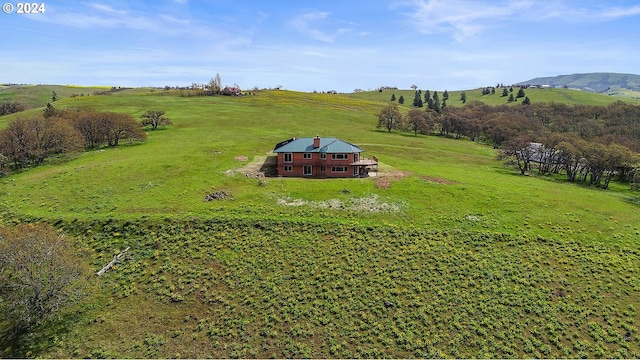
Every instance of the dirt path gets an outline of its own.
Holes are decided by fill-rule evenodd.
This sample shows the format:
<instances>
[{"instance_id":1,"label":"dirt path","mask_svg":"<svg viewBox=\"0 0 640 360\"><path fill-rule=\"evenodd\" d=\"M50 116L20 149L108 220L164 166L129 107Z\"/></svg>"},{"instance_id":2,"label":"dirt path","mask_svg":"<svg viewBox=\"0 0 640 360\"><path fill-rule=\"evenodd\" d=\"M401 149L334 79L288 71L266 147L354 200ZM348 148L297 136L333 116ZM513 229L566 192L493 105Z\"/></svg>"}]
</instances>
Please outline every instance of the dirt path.
<instances>
[{"instance_id":1,"label":"dirt path","mask_svg":"<svg viewBox=\"0 0 640 360\"><path fill-rule=\"evenodd\" d=\"M265 173L276 166L277 162L277 157L272 155L272 152L268 152L264 155L258 155L254 156L253 160L242 167L234 171L236 171L243 174L247 176L255 176L260 177L265 176ZM239 160L239 156L235 158ZM245 155L243 158L247 158Z\"/></svg>"}]
</instances>

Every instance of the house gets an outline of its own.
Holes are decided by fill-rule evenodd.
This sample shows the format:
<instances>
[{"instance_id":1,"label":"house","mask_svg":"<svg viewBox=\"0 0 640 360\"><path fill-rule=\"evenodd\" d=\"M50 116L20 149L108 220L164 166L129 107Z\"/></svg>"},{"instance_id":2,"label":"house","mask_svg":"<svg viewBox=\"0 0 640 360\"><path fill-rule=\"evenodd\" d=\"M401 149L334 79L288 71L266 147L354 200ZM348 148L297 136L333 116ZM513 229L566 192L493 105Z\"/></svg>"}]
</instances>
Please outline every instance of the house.
<instances>
[{"instance_id":1,"label":"house","mask_svg":"<svg viewBox=\"0 0 640 360\"><path fill-rule=\"evenodd\" d=\"M238 96L242 95L242 92L240 88L235 86L233 87L227 86L220 92L224 95L231 96Z\"/></svg>"},{"instance_id":2,"label":"house","mask_svg":"<svg viewBox=\"0 0 640 360\"><path fill-rule=\"evenodd\" d=\"M281 176L314 177L359 177L366 176L371 168L377 169L378 162L376 156L371 159L365 159L360 154L365 151L357 146L336 138L321 138L317 136L313 138L294 138L278 143L273 150L277 155L277 174Z\"/></svg>"}]
</instances>

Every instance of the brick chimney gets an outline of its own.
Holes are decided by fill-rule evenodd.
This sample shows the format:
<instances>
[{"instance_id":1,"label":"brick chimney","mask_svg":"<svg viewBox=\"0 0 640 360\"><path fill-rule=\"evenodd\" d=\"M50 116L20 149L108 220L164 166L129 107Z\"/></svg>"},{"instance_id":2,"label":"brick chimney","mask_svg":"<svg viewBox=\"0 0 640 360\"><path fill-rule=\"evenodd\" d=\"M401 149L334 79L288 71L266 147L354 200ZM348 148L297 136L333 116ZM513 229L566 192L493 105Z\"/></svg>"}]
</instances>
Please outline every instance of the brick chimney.
<instances>
[{"instance_id":1,"label":"brick chimney","mask_svg":"<svg viewBox=\"0 0 640 360\"><path fill-rule=\"evenodd\" d=\"M313 141L313 145L314 149L320 147L320 139L319 135L315 137Z\"/></svg>"}]
</instances>

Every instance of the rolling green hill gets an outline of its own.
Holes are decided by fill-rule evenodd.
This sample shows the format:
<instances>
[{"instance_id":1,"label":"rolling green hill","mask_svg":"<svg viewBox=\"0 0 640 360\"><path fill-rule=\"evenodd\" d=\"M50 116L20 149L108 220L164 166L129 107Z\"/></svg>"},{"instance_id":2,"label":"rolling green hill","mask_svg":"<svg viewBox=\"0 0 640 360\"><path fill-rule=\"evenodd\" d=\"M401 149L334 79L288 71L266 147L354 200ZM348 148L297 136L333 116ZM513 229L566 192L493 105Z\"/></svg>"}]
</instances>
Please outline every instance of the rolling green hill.
<instances>
[{"instance_id":1,"label":"rolling green hill","mask_svg":"<svg viewBox=\"0 0 640 360\"><path fill-rule=\"evenodd\" d=\"M180 97L176 92L136 92L60 99L55 107L83 107L130 113L136 117L150 109L163 109L175 125L150 133L146 143L101 149L0 178L0 223L46 221L73 235L90 254L86 261L97 271L125 247L131 247L129 257L102 276L89 279L87 295L21 343L0 342L2 357L205 357L368 358L391 357L640 357L638 299L640 295L640 195L618 184L607 191L540 177L520 176L497 161L493 148L474 142L375 130L376 114L393 93L316 94L268 90L241 97ZM248 168L262 163L275 144L287 138L314 135L338 137L363 147L365 157L378 156L381 166L377 177L358 179L255 178L244 174ZM531 99L549 96L579 103L608 102L609 96L561 89L531 91ZM224 190L231 198L204 202L205 194ZM13 117L0 118L2 127Z\"/></svg>"},{"instance_id":2,"label":"rolling green hill","mask_svg":"<svg viewBox=\"0 0 640 360\"><path fill-rule=\"evenodd\" d=\"M551 102L572 105L606 105L618 101L622 101L632 103L638 102L633 96L634 92L627 90L618 92L612 95L601 94L573 89L555 88L542 89L534 88L525 89L525 95L530 98L531 103L542 102ZM407 108L412 108L415 92L414 90L406 90L395 90L371 91L348 94L344 95L352 98L372 100L384 102L388 102L394 94L397 100L401 95L405 98L404 106ZM467 98L467 102L476 101L480 101L493 106L509 104L506 97L501 96L502 90L497 88L495 94L482 95L482 89L473 89L471 90L464 90ZM462 91L449 91L449 99L446 106L463 106L460 96ZM436 90L441 101L444 90ZM514 86L514 97L519 89ZM516 105L520 102L514 102L509 105ZM423 101L425 89L422 89L423 93ZM429 90L433 94L434 90Z\"/></svg>"},{"instance_id":3,"label":"rolling green hill","mask_svg":"<svg viewBox=\"0 0 640 360\"><path fill-rule=\"evenodd\" d=\"M586 73L582 74L561 75L553 77L541 77L521 82L515 85L523 85L527 84L536 85L550 85L556 87L565 87L599 93L606 93L613 89L624 89L637 92L640 91L640 75L631 74L609 73Z\"/></svg>"},{"instance_id":4,"label":"rolling green hill","mask_svg":"<svg viewBox=\"0 0 640 360\"><path fill-rule=\"evenodd\" d=\"M66 85L4 85L0 87L0 103L11 102L20 102L28 109L44 107L49 102L51 102L53 92L55 92L58 98L67 98L75 96L88 96L98 92L109 92L112 88L108 86L97 86L91 87ZM115 94L121 94L134 93L142 91L145 92L151 90L146 88L139 88L137 89L116 89Z\"/></svg>"}]
</instances>

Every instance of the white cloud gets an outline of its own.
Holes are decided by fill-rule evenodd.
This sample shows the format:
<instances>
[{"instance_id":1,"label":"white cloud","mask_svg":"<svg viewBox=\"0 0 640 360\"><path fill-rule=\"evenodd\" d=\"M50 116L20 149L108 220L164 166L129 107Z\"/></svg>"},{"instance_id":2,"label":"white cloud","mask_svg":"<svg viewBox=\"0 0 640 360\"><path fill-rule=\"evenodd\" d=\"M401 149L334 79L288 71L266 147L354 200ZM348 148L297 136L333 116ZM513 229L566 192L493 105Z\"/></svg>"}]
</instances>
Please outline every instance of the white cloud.
<instances>
[{"instance_id":1,"label":"white cloud","mask_svg":"<svg viewBox=\"0 0 640 360\"><path fill-rule=\"evenodd\" d=\"M409 15L411 23L421 32L427 34L434 34L451 32L456 39L461 40L474 35L488 27L493 23L510 17L517 13L527 10L532 6L532 1L527 0L502 3L479 1L449 0L416 0L408 4L414 11ZM402 3L395 6L402 6Z\"/></svg>"},{"instance_id":2,"label":"white cloud","mask_svg":"<svg viewBox=\"0 0 640 360\"><path fill-rule=\"evenodd\" d=\"M625 7L615 6L613 7L601 6L593 8L579 8L575 9L569 8L563 13L558 15L565 17L568 21L610 21L626 17L640 15L640 5L634 5L636 6Z\"/></svg>"},{"instance_id":3,"label":"white cloud","mask_svg":"<svg viewBox=\"0 0 640 360\"><path fill-rule=\"evenodd\" d=\"M425 34L449 33L460 42L501 23L518 21L525 22L537 22L552 19L558 19L563 22L577 22L610 21L625 17L640 15L640 5L625 6L613 6L599 5L586 7L575 1L565 1L517 0L508 2L456 0L412 0L408 2L396 2L392 7L409 7L412 11L407 15L411 24L419 31Z\"/></svg>"},{"instance_id":4,"label":"white cloud","mask_svg":"<svg viewBox=\"0 0 640 360\"><path fill-rule=\"evenodd\" d=\"M327 34L316 28L312 27L312 23L326 19L329 15L329 12L313 11L298 16L291 21L290 25L299 32L312 38L319 41L328 42L333 42L333 36Z\"/></svg>"},{"instance_id":5,"label":"white cloud","mask_svg":"<svg viewBox=\"0 0 640 360\"><path fill-rule=\"evenodd\" d=\"M327 43L333 43L338 36L348 33L352 31L351 27L338 27L334 23L329 21L329 17L330 13L316 10L299 15L288 24L294 29L300 33L313 39L316 40ZM321 30L321 25L331 30ZM354 24L346 23L346 25L350 26ZM345 23L340 24L345 25Z\"/></svg>"}]
</instances>

